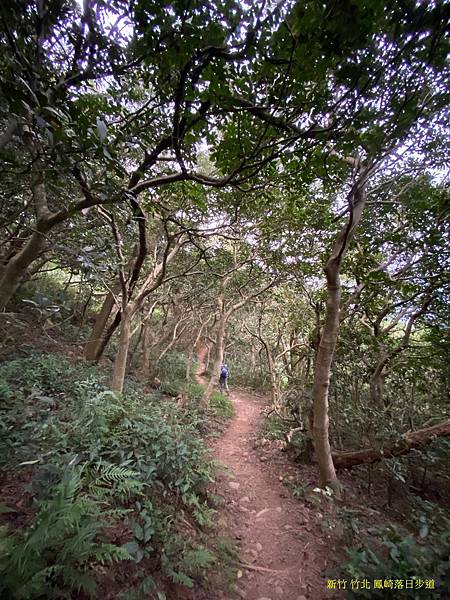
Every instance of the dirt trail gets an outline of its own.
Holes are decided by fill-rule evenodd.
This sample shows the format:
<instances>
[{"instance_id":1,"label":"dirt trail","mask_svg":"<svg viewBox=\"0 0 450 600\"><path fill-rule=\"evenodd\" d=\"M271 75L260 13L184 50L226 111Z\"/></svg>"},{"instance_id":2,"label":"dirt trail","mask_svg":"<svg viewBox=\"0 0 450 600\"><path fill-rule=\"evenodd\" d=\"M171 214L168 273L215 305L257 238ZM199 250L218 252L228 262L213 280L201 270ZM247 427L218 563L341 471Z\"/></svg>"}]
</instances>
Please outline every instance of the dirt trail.
<instances>
[{"instance_id":1,"label":"dirt trail","mask_svg":"<svg viewBox=\"0 0 450 600\"><path fill-rule=\"evenodd\" d=\"M215 592L213 600L220 599L243 598L247 600L320 600L327 597L323 573L327 558L327 547L317 519L322 516L296 500L282 483L279 475L255 446L255 438L261 417L262 399L255 395L239 391L230 393L237 414L222 437L214 443L213 452L216 459L225 464L229 471L228 475L219 476L215 491L223 500L223 505L219 511L218 523L224 535L229 535L237 539L241 550L240 561L249 567L241 567L242 575L232 592ZM201 381L200 373L204 368L200 365L198 376ZM204 355L200 351L199 358L203 361Z\"/></svg>"}]
</instances>

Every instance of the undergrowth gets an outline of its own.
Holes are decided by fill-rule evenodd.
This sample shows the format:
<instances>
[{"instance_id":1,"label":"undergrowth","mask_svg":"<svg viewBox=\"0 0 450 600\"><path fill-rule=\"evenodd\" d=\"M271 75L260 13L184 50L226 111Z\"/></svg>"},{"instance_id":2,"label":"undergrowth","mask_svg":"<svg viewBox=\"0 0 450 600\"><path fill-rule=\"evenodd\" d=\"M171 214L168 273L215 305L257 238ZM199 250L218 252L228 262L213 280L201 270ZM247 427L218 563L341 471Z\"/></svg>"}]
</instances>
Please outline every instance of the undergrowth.
<instances>
[{"instance_id":1,"label":"undergrowth","mask_svg":"<svg viewBox=\"0 0 450 600\"><path fill-rule=\"evenodd\" d=\"M259 437L271 440L281 440L285 439L285 435L289 430L291 426L287 423L281 419L275 414L273 414L263 419L262 419L260 428L258 433Z\"/></svg>"},{"instance_id":2,"label":"undergrowth","mask_svg":"<svg viewBox=\"0 0 450 600\"><path fill-rule=\"evenodd\" d=\"M445 599L450 597L450 520L447 512L434 503L422 499L417 495L409 498L409 511L401 523L383 523L375 525L368 524L364 511L342 508L337 512L343 526L343 543L346 547L347 559L338 569L336 576L340 578L346 577L349 582L369 580L371 584L370 589L348 590L348 598L395 598L400 597L415 600L433 597Z\"/></svg>"},{"instance_id":3,"label":"undergrowth","mask_svg":"<svg viewBox=\"0 0 450 600\"><path fill-rule=\"evenodd\" d=\"M369 580L372 584L370 590L349 591L348 598L397 598L401 592L403 598L414 600L433 597L445 599L450 597L450 553L449 530L436 532L426 542L419 536L414 536L403 527L392 525L370 528L369 532L373 539L357 546L352 546L347 549L348 559L340 568L340 577L347 576L349 580ZM374 581L382 582L382 587L376 589ZM411 587L406 588L406 580ZM448 519L444 526L448 527Z\"/></svg>"},{"instance_id":4,"label":"undergrowth","mask_svg":"<svg viewBox=\"0 0 450 600\"><path fill-rule=\"evenodd\" d=\"M210 407L214 413L221 417L228 419L232 418L234 416L235 412L234 406L231 402L229 398L225 395L218 392L214 392L211 397L210 402Z\"/></svg>"},{"instance_id":5,"label":"undergrowth","mask_svg":"<svg viewBox=\"0 0 450 600\"><path fill-rule=\"evenodd\" d=\"M208 500L207 485L212 480L214 465L207 453L200 435L211 412L222 417L231 415L229 400L215 398L209 411L198 407L202 386L184 382L182 390L184 403L182 407L158 393L147 395L138 383L129 381L124 395L120 397L107 390L104 373L82 363L74 364L57 355L35 353L0 364L0 469L9 482L23 473L31 473L26 489L31 499L25 509L33 515L27 526L18 529L14 526L24 509L10 503L0 505L2 527L0 537L0 596L13 599L66 598L80 590L87 595L94 596L100 565L115 561L126 562L135 575L133 585L123 590L124 597L164 598L156 581L140 564L147 559L174 582L189 587L218 561L215 554L191 538L192 532L211 527L214 512ZM123 533L118 541L108 541L119 524ZM186 523L192 523L186 535Z\"/></svg>"}]
</instances>

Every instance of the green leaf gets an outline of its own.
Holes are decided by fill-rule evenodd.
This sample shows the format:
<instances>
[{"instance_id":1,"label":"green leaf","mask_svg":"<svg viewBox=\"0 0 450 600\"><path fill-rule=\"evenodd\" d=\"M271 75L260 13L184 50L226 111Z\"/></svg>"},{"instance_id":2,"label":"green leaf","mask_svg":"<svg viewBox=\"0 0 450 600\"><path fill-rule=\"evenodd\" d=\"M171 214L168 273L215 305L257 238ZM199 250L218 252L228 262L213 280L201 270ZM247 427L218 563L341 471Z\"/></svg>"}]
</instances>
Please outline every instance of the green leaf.
<instances>
[{"instance_id":1,"label":"green leaf","mask_svg":"<svg viewBox=\"0 0 450 600\"><path fill-rule=\"evenodd\" d=\"M135 536L137 540L142 541L144 540L144 531L141 525L137 523L136 522L133 526L133 531Z\"/></svg>"}]
</instances>

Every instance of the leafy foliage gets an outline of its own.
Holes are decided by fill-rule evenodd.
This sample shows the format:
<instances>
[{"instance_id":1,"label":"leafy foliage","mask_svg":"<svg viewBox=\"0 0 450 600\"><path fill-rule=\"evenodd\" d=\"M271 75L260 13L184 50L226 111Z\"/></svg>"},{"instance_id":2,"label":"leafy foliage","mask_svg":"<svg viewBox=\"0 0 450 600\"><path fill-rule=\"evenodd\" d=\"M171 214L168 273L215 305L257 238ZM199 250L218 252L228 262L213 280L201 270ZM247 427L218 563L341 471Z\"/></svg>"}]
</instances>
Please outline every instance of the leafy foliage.
<instances>
[{"instance_id":1,"label":"leafy foliage","mask_svg":"<svg viewBox=\"0 0 450 600\"><path fill-rule=\"evenodd\" d=\"M376 530L371 533L380 534L382 549L377 551L368 546L363 548L352 548L348 550L349 560L343 567L344 573L353 579L392 579L395 575L395 579L434 579L436 588L431 593L438 598L446 598L449 592L450 558L450 547L448 530L442 535L441 539L436 538L426 545L417 542L414 537L395 527L391 526L381 531ZM372 589L370 590L359 590L357 594L350 593L350 597L385 598L391 598L398 597L398 590L385 589L381 590ZM430 598L430 589L403 589L404 597L412 599Z\"/></svg>"},{"instance_id":2,"label":"leafy foliage","mask_svg":"<svg viewBox=\"0 0 450 600\"><path fill-rule=\"evenodd\" d=\"M145 394L139 385L130 383L126 394L120 398L106 389L103 375L92 367L81 367L56 355L33 354L0 365L1 388L4 392L1 413L3 467L13 464L20 470L22 462L35 464L30 491L36 499L36 515L29 529L15 534L2 530L2 570L6 587L16 598L39 597L44 593L56 598L61 591L79 588L92 595L94 589L93 564L110 560L132 560L137 564L145 556L159 556L165 572L175 581L187 584L214 560L198 551L177 532L180 518L194 518L201 527L210 525L212 512L207 503L206 486L212 477L213 464L208 458L199 434L199 427L206 417L196 413L193 404L187 412L180 413L176 404ZM112 525L124 521L133 533L133 538L121 548L101 540Z\"/></svg>"}]
</instances>

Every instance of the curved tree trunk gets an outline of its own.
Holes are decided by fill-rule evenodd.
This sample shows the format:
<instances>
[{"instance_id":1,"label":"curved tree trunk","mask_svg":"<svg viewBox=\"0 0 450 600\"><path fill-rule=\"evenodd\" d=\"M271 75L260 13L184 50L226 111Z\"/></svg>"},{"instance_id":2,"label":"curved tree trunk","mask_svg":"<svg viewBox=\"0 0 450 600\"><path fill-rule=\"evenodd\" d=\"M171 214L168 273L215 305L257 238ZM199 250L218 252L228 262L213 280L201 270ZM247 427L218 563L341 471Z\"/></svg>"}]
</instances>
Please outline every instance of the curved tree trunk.
<instances>
[{"instance_id":1,"label":"curved tree trunk","mask_svg":"<svg viewBox=\"0 0 450 600\"><path fill-rule=\"evenodd\" d=\"M0 311L4 310L18 287L29 266L34 262L46 246L46 235L60 220L48 209L45 179L45 168L42 162L39 149L36 145L35 141L28 131L24 140L29 147L33 157L31 183L31 189L36 220L32 235L18 252L5 265L0 278Z\"/></svg>"},{"instance_id":2,"label":"curved tree trunk","mask_svg":"<svg viewBox=\"0 0 450 600\"><path fill-rule=\"evenodd\" d=\"M45 249L46 243L44 232L35 231L19 252L13 257L9 261L2 272L2 276L0 280L0 311L4 310L14 294L28 268L42 251Z\"/></svg>"},{"instance_id":3,"label":"curved tree trunk","mask_svg":"<svg viewBox=\"0 0 450 600\"><path fill-rule=\"evenodd\" d=\"M335 242L329 259L325 267L328 296L326 304L325 319L321 335L315 363L313 389L313 407L314 413L313 434L316 457L319 465L321 485L331 487L338 493L341 487L337 477L333 462L329 440L329 423L328 408L331 367L339 330L341 289L340 274L342 262L355 229L360 221L366 200L365 188L368 170L363 169L358 180L354 184L348 198L350 210L349 222L340 230Z\"/></svg>"},{"instance_id":4,"label":"curved tree trunk","mask_svg":"<svg viewBox=\"0 0 450 600\"><path fill-rule=\"evenodd\" d=\"M351 468L354 466L362 464L371 464L382 460L388 458L398 457L407 453L413 449L421 447L430 443L438 437L446 437L450 436L450 419L430 427L410 432L405 433L401 439L397 441L388 443L380 448L374 448L345 452L333 452L333 461L336 468Z\"/></svg>"}]
</instances>

